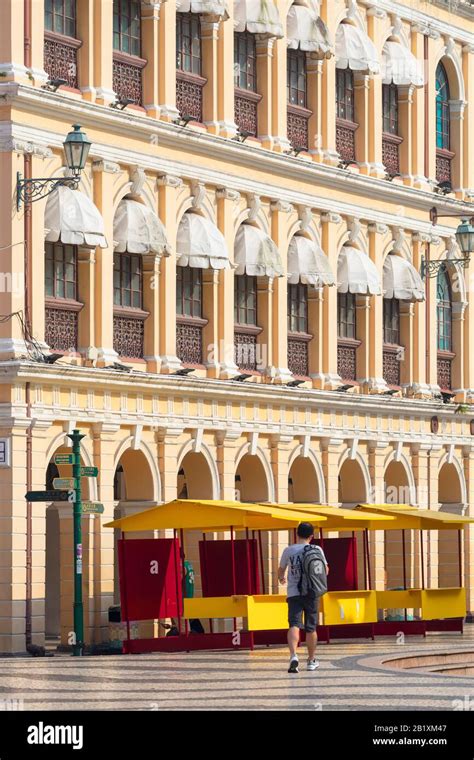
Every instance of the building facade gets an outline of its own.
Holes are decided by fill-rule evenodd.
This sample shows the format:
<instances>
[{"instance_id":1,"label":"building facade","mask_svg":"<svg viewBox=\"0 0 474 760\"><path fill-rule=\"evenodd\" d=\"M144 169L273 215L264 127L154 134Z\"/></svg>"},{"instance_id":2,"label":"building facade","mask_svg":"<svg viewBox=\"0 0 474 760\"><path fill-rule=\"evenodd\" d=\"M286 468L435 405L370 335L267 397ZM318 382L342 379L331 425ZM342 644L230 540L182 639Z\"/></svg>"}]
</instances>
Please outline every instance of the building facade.
<instances>
[{"instance_id":1,"label":"building facade","mask_svg":"<svg viewBox=\"0 0 474 760\"><path fill-rule=\"evenodd\" d=\"M70 505L25 502L25 491L51 488L54 477L71 475L53 457L69 450L67 434L77 426L83 433L83 464L99 466L99 479L87 479L87 497L104 503L104 515L83 517L86 642L95 644L107 638L107 610L118 596L114 536L104 522L176 497L353 505L393 501L474 516L474 352L473 263L460 264L455 232L462 216L470 218L474 207L474 20L470 2L377 0L35 0L3 0L0 36L1 279L0 316L0 651L13 653L58 634L65 645L72 626L72 518ZM62 144L73 123L80 124L93 144L77 190L65 184L33 203L16 205L17 174L27 178L68 177ZM426 577L435 587L458 584L457 539L433 536L424 544ZM377 588L402 585L400 535L372 537ZM288 535L269 535L264 543L269 586L277 592L277 556ZM462 553L470 611L474 606L474 532L468 528ZM407 537L408 583L419 584L420 546ZM199 536L188 536L187 554L193 558ZM430 222L432 206L438 208L439 224ZM436 276L432 262L444 262Z\"/></svg>"}]
</instances>

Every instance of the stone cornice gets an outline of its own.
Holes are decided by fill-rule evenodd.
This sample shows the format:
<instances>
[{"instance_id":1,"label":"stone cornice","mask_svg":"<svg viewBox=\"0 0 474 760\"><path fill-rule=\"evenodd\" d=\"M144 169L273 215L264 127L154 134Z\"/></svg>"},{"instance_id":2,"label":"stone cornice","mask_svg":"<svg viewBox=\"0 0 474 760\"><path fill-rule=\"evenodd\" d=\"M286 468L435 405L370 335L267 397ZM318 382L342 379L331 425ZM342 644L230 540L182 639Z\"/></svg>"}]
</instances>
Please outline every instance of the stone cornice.
<instances>
[{"instance_id":1,"label":"stone cornice","mask_svg":"<svg viewBox=\"0 0 474 760\"><path fill-rule=\"evenodd\" d=\"M153 120L139 114L130 114L83 101L68 99L67 103L70 119L80 122L88 129L109 127L111 138L125 130L131 138L149 141L151 136L158 137L158 144L179 150L186 158L182 161L123 148L115 144L93 144L90 155L94 160L131 165L146 165L150 172L193 178L198 170L201 182L274 199L276 189L280 190L281 199L294 205L306 205L324 211L362 218L368 217L366 202L376 197L392 205L425 212L427 216L426 222L388 212L370 211L370 221L422 232L433 230L428 218L429 209L436 204L440 214L451 213L472 215L474 205L441 197L432 193L356 174L322 164L308 162L209 134L183 129L172 124ZM64 95L15 84L12 88L12 105L27 110L29 119L27 124L4 122L0 127L0 142L7 143L12 138L62 149L63 133L40 130L30 125L32 113L41 113L42 118L49 116L55 124L63 120L65 100ZM361 203L344 203L313 192L301 192L285 189L287 178L304 183L319 191L329 188L359 197ZM234 168L232 173L212 169L205 165L190 170L189 156L193 153L221 160ZM249 168L260 170L272 176L273 182L258 182L248 177ZM454 228L440 225L437 229L441 235L451 235Z\"/></svg>"},{"instance_id":2,"label":"stone cornice","mask_svg":"<svg viewBox=\"0 0 474 760\"><path fill-rule=\"evenodd\" d=\"M395 15L406 21L423 26L427 26L430 30L443 35L447 35L458 41L468 44L472 42L472 32L468 29L450 23L402 3L391 0L377 0L377 6L391 15ZM469 11L464 3L464 8L459 4L457 10L452 7L450 8L439 0L432 0L433 4L443 8L448 11L453 15L458 15L473 19L473 9Z\"/></svg>"}]
</instances>

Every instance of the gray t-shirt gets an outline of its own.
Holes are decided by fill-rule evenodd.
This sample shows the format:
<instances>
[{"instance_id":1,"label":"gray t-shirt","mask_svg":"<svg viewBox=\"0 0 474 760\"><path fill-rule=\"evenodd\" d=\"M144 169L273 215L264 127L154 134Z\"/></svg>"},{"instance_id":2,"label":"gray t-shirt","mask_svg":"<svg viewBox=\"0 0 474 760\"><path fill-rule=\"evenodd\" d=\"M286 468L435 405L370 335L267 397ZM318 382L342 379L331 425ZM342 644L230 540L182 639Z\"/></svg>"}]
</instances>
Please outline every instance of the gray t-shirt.
<instances>
[{"instance_id":1,"label":"gray t-shirt","mask_svg":"<svg viewBox=\"0 0 474 760\"><path fill-rule=\"evenodd\" d=\"M307 544L302 544L299 543L288 546L283 552L280 561L280 568L284 569L288 568L287 585L287 597L300 596L298 585L301 577L302 567L302 560L301 556L304 549ZM327 569L327 561L323 551L320 546L322 555Z\"/></svg>"}]
</instances>

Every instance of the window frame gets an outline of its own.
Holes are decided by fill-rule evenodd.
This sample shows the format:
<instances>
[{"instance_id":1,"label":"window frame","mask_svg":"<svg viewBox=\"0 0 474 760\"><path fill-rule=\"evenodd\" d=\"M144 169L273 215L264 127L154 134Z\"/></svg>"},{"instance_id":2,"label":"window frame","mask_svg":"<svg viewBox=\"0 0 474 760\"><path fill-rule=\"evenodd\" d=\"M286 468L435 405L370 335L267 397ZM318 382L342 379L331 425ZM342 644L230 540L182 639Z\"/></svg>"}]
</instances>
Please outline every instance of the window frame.
<instances>
[{"instance_id":1,"label":"window frame","mask_svg":"<svg viewBox=\"0 0 474 760\"><path fill-rule=\"evenodd\" d=\"M357 340L357 326L356 303L356 295L348 291L347 293L338 293L337 298L337 336L339 340ZM350 312L354 313L352 322L347 317ZM342 312L344 315L344 320L342 317Z\"/></svg>"},{"instance_id":2,"label":"window frame","mask_svg":"<svg viewBox=\"0 0 474 760\"><path fill-rule=\"evenodd\" d=\"M382 110L383 132L387 134L398 136L399 134L399 93L398 86L394 83L382 85Z\"/></svg>"},{"instance_id":3,"label":"window frame","mask_svg":"<svg viewBox=\"0 0 474 760\"><path fill-rule=\"evenodd\" d=\"M383 298L383 337L384 345L393 346L400 346L400 299L392 298ZM396 320L396 326L393 325L394 320Z\"/></svg>"},{"instance_id":4,"label":"window frame","mask_svg":"<svg viewBox=\"0 0 474 760\"><path fill-rule=\"evenodd\" d=\"M176 275L176 317L182 319L193 319L202 321L203 317L203 269L189 266L183 267L178 265ZM185 313L186 302L190 303L190 313ZM196 299L194 291L197 285L199 292L199 297ZM187 293L185 291L186 287Z\"/></svg>"},{"instance_id":5,"label":"window frame","mask_svg":"<svg viewBox=\"0 0 474 760\"><path fill-rule=\"evenodd\" d=\"M46 32L76 39L77 29L77 4L76 0L71 0L74 15L70 16L66 14L66 10L67 0L45 0L44 11L44 28ZM61 28L58 29L57 20L61 18ZM51 17L51 25L48 25L48 17ZM68 21L70 27L67 31ZM55 10L60 7L60 10Z\"/></svg>"},{"instance_id":6,"label":"window frame","mask_svg":"<svg viewBox=\"0 0 474 760\"><path fill-rule=\"evenodd\" d=\"M45 242L45 296L46 300L78 302L78 248L76 245L66 244L59 242ZM72 265L73 269L73 279L67 278L67 267ZM63 282L64 295L58 295L58 283ZM68 284L73 284L73 295L67 295ZM58 279L57 272L57 267L58 263L62 269L62 276ZM67 261L65 256L69 253L72 254L72 261ZM51 288L52 292L48 292L48 279L51 283ZM48 275L49 263L51 260L51 276ZM56 255L61 252L61 256Z\"/></svg>"},{"instance_id":7,"label":"window frame","mask_svg":"<svg viewBox=\"0 0 474 760\"><path fill-rule=\"evenodd\" d=\"M201 32L201 23L198 15L190 12L185 13L179 12L176 15L176 70L182 72L202 76L202 55ZM189 67L182 66L183 60L189 56ZM189 46L189 53L185 49L185 40L190 39ZM189 34L185 35L183 29L187 23L189 27ZM198 48L198 55L194 54L195 44ZM197 33L193 38L193 31Z\"/></svg>"},{"instance_id":8,"label":"window frame","mask_svg":"<svg viewBox=\"0 0 474 760\"><path fill-rule=\"evenodd\" d=\"M139 254L125 253L114 253L113 266L113 307L117 310L128 310L143 311L143 258ZM132 279L133 275L133 264L136 263L138 271L134 273L138 275L139 288L133 287ZM130 304L124 303L124 293L130 293ZM124 284L124 279L129 276L129 285ZM124 265L129 262L129 271L125 271ZM116 273L118 272L119 286L116 285ZM134 300L133 295L138 293L139 298ZM116 294L119 293L119 302L116 301ZM139 301L138 306L134 301Z\"/></svg>"},{"instance_id":9,"label":"window frame","mask_svg":"<svg viewBox=\"0 0 474 760\"><path fill-rule=\"evenodd\" d=\"M234 77L234 86L239 89L257 94L257 63L255 35L247 31L243 32L234 32L234 67L239 66L238 75ZM245 60L245 71L242 73L241 61Z\"/></svg>"},{"instance_id":10,"label":"window frame","mask_svg":"<svg viewBox=\"0 0 474 760\"><path fill-rule=\"evenodd\" d=\"M113 0L113 52L136 57L141 57L142 43L140 3L139 0ZM132 34L132 23L138 20L138 36ZM126 18L129 22L127 31L122 31L122 18ZM125 2L127 5L128 13L124 15L122 6ZM129 50L124 49L123 40L128 40ZM135 18L133 15L133 6L136 10ZM118 30L115 29L116 23L116 18ZM115 43L118 38L118 45Z\"/></svg>"},{"instance_id":11,"label":"window frame","mask_svg":"<svg viewBox=\"0 0 474 760\"><path fill-rule=\"evenodd\" d=\"M257 277L245 274L241 275L235 275L234 280L234 324L238 327L242 326L249 327L258 327L258 298ZM254 298L254 306L249 308L248 301L249 297ZM243 305L240 303L241 297L245 302ZM245 318L240 319L241 315ZM253 312L254 316L250 316Z\"/></svg>"},{"instance_id":12,"label":"window frame","mask_svg":"<svg viewBox=\"0 0 474 760\"><path fill-rule=\"evenodd\" d=\"M355 111L354 78L354 73L350 68L342 69L336 68L336 118L355 123Z\"/></svg>"},{"instance_id":13,"label":"window frame","mask_svg":"<svg viewBox=\"0 0 474 760\"><path fill-rule=\"evenodd\" d=\"M294 107L307 108L307 57L306 52L299 49L287 49L287 104ZM296 99L292 101L292 92Z\"/></svg>"},{"instance_id":14,"label":"window frame","mask_svg":"<svg viewBox=\"0 0 474 760\"><path fill-rule=\"evenodd\" d=\"M288 305L287 314L287 319L288 333L293 334L299 334L308 335L309 331L309 310L308 287L306 284L298 283L296 284L288 284L287 291L287 301Z\"/></svg>"}]
</instances>

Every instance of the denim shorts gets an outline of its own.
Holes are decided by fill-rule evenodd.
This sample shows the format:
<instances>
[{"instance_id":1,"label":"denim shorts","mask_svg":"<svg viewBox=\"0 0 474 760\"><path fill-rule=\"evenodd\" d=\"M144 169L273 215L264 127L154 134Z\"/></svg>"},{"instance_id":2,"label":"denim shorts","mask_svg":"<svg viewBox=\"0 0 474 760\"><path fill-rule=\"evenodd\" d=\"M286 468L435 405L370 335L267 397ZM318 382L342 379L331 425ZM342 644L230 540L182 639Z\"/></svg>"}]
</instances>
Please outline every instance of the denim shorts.
<instances>
[{"instance_id":1,"label":"denim shorts","mask_svg":"<svg viewBox=\"0 0 474 760\"><path fill-rule=\"evenodd\" d=\"M315 631L317 626L319 607L319 597L309 595L305 596L293 596L287 598L288 608L288 621L290 627L296 627L309 633ZM303 622L303 612L304 614L304 625Z\"/></svg>"}]
</instances>

